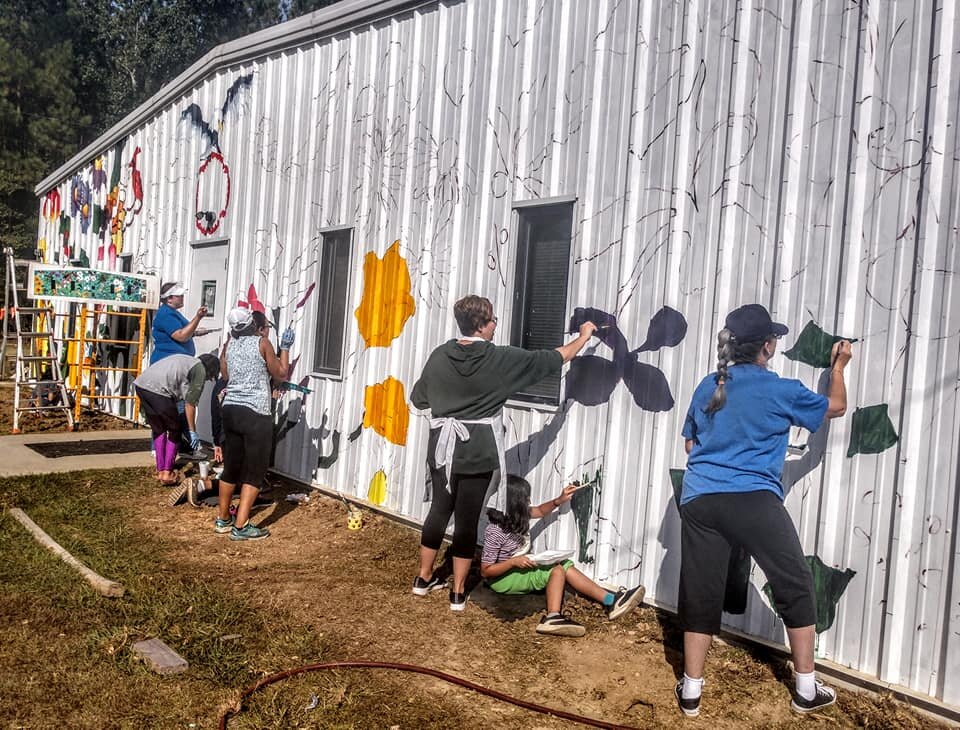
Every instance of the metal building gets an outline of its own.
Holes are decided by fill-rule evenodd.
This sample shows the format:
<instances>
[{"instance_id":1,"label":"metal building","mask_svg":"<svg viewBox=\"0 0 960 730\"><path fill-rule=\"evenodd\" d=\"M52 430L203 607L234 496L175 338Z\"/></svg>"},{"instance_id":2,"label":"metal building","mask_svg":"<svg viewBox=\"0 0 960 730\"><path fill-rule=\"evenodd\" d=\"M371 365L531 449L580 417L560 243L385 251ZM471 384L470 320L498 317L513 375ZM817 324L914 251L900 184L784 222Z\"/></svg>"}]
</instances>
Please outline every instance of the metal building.
<instances>
[{"instance_id":1,"label":"metal building","mask_svg":"<svg viewBox=\"0 0 960 730\"><path fill-rule=\"evenodd\" d=\"M48 261L71 258L183 280L191 288L186 309L210 302L218 325L238 297L299 332L291 378L313 392L290 391L281 405L278 470L421 520L427 423L405 400L431 348L456 333L450 306L465 292L491 297L501 320L497 341L553 347L572 318L592 316L613 324L563 376L507 408L510 468L528 474L538 494L551 495L566 479L587 477L594 485L538 537L546 547L577 547L579 563L597 578L626 584L641 580L657 605L675 606L680 527L672 485L685 461L680 430L692 389L713 366L715 334L728 310L749 300L763 303L792 329L776 368L816 389L824 372L823 351L834 335L858 339L848 379L849 414L814 435L792 434L798 448L786 468L787 501L818 579L818 657L952 705L960 705L960 596L957 577L960 295L958 247L960 16L949 0L850 1L738 0L346 0L314 14L218 47L39 185L41 246ZM747 563L746 613L724 616L730 629L780 644L786 637L763 592L764 577ZM220 340L216 332L198 345L211 350Z\"/></svg>"}]
</instances>

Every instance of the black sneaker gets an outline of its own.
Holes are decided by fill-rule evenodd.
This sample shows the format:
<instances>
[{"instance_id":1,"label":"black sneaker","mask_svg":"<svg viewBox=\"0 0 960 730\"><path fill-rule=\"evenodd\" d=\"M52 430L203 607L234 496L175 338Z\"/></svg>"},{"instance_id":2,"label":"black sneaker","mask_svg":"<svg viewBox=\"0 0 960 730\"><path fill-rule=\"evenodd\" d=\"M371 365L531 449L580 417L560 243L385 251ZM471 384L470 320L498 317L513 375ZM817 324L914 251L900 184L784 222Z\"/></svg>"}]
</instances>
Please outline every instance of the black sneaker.
<instances>
[{"instance_id":1,"label":"black sneaker","mask_svg":"<svg viewBox=\"0 0 960 730\"><path fill-rule=\"evenodd\" d=\"M645 588L641 585L629 590L621 590L616 594L614 602L607 610L608 618L612 620L618 618L633 609L637 604L641 602L645 594Z\"/></svg>"},{"instance_id":2,"label":"black sneaker","mask_svg":"<svg viewBox=\"0 0 960 730\"><path fill-rule=\"evenodd\" d=\"M418 576L414 579L412 591L415 596L425 596L430 593L444 588L444 582L433 576L429 580L425 580Z\"/></svg>"},{"instance_id":3,"label":"black sneaker","mask_svg":"<svg viewBox=\"0 0 960 730\"><path fill-rule=\"evenodd\" d=\"M536 628L537 633L549 635L569 637L582 637L586 632L585 627L577 622L562 614L556 614L551 616L543 616Z\"/></svg>"},{"instance_id":4,"label":"black sneaker","mask_svg":"<svg viewBox=\"0 0 960 730\"><path fill-rule=\"evenodd\" d=\"M836 701L836 691L817 680L816 683L816 692L814 698L809 701L794 691L791 707L795 712L802 713L807 713L814 712L834 704Z\"/></svg>"},{"instance_id":5,"label":"black sneaker","mask_svg":"<svg viewBox=\"0 0 960 730\"><path fill-rule=\"evenodd\" d=\"M449 593L450 610L460 612L464 611L467 598L465 593L454 592L452 589Z\"/></svg>"},{"instance_id":6,"label":"black sneaker","mask_svg":"<svg viewBox=\"0 0 960 730\"><path fill-rule=\"evenodd\" d=\"M677 684L675 688L675 694L679 707L684 714L689 717L698 717L700 710L700 703L701 697L699 696L693 699L684 699L682 696L683 682L682 678Z\"/></svg>"}]
</instances>

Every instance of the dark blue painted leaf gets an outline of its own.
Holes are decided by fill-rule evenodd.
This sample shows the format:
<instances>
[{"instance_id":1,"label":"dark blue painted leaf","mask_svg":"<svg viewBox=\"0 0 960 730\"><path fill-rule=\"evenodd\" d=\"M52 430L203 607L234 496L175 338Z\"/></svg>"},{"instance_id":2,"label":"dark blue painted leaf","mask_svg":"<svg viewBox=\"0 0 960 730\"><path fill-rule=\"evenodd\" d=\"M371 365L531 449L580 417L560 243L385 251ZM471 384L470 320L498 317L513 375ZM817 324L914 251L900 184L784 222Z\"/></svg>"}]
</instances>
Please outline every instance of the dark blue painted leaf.
<instances>
[{"instance_id":1,"label":"dark blue painted leaf","mask_svg":"<svg viewBox=\"0 0 960 730\"><path fill-rule=\"evenodd\" d=\"M674 400L667 381L663 373L655 367L642 363L636 362L632 356L626 359L623 381L629 390L636 404L643 409L654 412L669 411L674 405Z\"/></svg>"},{"instance_id":2,"label":"dark blue painted leaf","mask_svg":"<svg viewBox=\"0 0 960 730\"><path fill-rule=\"evenodd\" d=\"M625 354L627 350L627 342L617 324L616 316L596 308L584 307L577 307L569 320L568 333L576 333L582 324L589 321L598 327L595 336L617 354Z\"/></svg>"},{"instance_id":3,"label":"dark blue painted leaf","mask_svg":"<svg viewBox=\"0 0 960 730\"><path fill-rule=\"evenodd\" d=\"M648 328L646 340L635 352L655 351L663 347L672 347L680 343L685 337L687 330L687 322L681 313L669 307L665 306L652 317Z\"/></svg>"},{"instance_id":4,"label":"dark blue painted leaf","mask_svg":"<svg viewBox=\"0 0 960 730\"><path fill-rule=\"evenodd\" d=\"M570 363L570 368L565 379L565 399L573 400L585 406L593 406L608 403L613 391L620 379L620 369L614 362L595 356L585 356L574 358Z\"/></svg>"}]
</instances>

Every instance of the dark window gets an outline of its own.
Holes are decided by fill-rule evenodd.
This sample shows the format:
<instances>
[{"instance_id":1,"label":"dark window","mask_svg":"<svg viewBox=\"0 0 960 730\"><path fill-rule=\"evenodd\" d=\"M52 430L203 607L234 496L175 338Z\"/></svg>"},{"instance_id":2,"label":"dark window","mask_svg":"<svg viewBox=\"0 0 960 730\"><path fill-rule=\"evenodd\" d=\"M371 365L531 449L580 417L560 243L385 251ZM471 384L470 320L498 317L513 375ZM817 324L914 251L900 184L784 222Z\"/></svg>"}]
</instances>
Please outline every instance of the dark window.
<instances>
[{"instance_id":1,"label":"dark window","mask_svg":"<svg viewBox=\"0 0 960 730\"><path fill-rule=\"evenodd\" d=\"M320 278L317 283L318 299L317 335L313 371L338 377L341 373L341 368L347 309L351 236L351 230L343 229L322 234Z\"/></svg>"},{"instance_id":2,"label":"dark window","mask_svg":"<svg viewBox=\"0 0 960 730\"><path fill-rule=\"evenodd\" d=\"M573 209L573 202L518 209L518 247L511 340L512 345L530 350L555 348L563 344L567 309L567 296ZM555 405L559 403L560 377L559 373L543 380L515 396L519 400Z\"/></svg>"}]
</instances>

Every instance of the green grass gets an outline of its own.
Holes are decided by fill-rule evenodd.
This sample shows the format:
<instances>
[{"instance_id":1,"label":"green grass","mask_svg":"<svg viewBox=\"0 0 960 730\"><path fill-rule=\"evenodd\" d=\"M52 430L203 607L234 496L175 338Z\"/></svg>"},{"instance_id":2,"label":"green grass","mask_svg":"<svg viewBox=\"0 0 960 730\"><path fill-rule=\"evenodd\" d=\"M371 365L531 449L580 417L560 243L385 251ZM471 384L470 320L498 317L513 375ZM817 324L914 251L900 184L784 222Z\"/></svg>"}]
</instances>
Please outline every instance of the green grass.
<instances>
[{"instance_id":1,"label":"green grass","mask_svg":"<svg viewBox=\"0 0 960 730\"><path fill-rule=\"evenodd\" d=\"M0 626L6 636L0 646L0 719L11 726L44 727L173 727L212 726L221 706L236 696L236 690L268 672L323 658L323 647L315 632L286 616L255 610L243 596L199 576L185 575L181 567L166 556L159 542L133 530L116 504L119 489L125 502L134 507L154 488L143 469L0 480ZM68 566L38 543L6 510L17 505L66 549L95 571L124 585L127 593L120 599L106 599L94 591ZM132 643L152 636L162 639L191 664L188 673L161 678L148 671L131 653ZM222 638L239 633L240 639Z\"/></svg>"}]
</instances>

